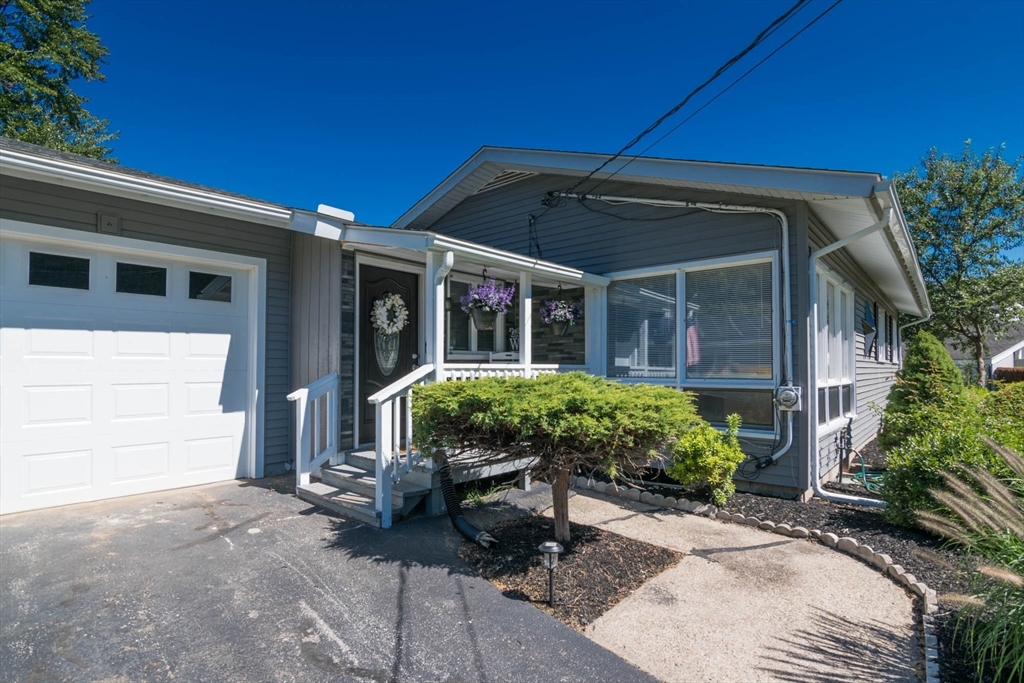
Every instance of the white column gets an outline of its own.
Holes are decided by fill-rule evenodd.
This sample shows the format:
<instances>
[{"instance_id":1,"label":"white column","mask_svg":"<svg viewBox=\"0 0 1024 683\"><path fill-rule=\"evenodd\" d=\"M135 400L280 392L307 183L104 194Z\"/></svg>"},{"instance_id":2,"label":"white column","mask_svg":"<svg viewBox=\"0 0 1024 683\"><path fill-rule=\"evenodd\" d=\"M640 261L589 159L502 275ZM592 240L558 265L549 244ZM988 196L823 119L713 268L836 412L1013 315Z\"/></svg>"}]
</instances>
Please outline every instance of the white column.
<instances>
[{"instance_id":1,"label":"white column","mask_svg":"<svg viewBox=\"0 0 1024 683\"><path fill-rule=\"evenodd\" d=\"M424 363L433 363L435 367L435 378L438 382L443 379L443 368L445 345L445 290L443 277L437 284L438 275L443 263L443 254L436 252L428 251L426 262L426 280L424 284L426 293L425 302L426 315L425 346Z\"/></svg>"},{"instance_id":2,"label":"white column","mask_svg":"<svg viewBox=\"0 0 1024 683\"><path fill-rule=\"evenodd\" d=\"M525 367L527 376L531 376L532 356L532 288L531 274L527 272L520 272L519 300L520 306L520 361Z\"/></svg>"},{"instance_id":3,"label":"white column","mask_svg":"<svg viewBox=\"0 0 1024 683\"><path fill-rule=\"evenodd\" d=\"M600 287L586 287L585 318L584 323L586 334L586 363L591 374L599 376L605 376L604 338L605 334L605 326L603 322L605 318L604 300L605 289Z\"/></svg>"}]
</instances>

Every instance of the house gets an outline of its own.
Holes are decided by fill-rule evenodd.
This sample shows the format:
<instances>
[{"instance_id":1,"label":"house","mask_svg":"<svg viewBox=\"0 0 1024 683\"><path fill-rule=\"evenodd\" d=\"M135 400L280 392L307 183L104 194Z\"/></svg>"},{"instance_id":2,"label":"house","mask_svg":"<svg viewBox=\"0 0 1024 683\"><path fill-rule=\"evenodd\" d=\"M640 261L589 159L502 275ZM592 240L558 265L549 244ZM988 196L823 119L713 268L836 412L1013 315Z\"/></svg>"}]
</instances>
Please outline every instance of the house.
<instances>
[{"instance_id":1,"label":"house","mask_svg":"<svg viewBox=\"0 0 1024 683\"><path fill-rule=\"evenodd\" d=\"M986 340L986 348L989 354L984 360L987 378L992 379L995 369L1002 367L1024 367L1024 325L1013 328L998 338L994 335L989 335ZM967 371L976 378L977 373L973 354L962 350L950 341L946 341L945 346L956 364Z\"/></svg>"},{"instance_id":2,"label":"house","mask_svg":"<svg viewBox=\"0 0 1024 683\"><path fill-rule=\"evenodd\" d=\"M316 212L289 208L3 140L0 144L0 235L3 245L2 505L5 512L295 469L299 496L383 527L425 498L428 512L438 511L437 472L410 446L409 394L415 383L579 370L625 382L652 382L694 391L699 412L715 425L733 411L743 416L742 443L750 458L737 484L744 489L805 498L839 471L839 430L851 423L854 448L872 439L900 357L896 314L929 315L923 280L894 188L877 174L656 159L618 160L584 183L577 183L608 158L601 155L483 147L387 229L359 224L350 213L322 205ZM479 328L457 303L470 286L491 278L517 290L512 306L487 329ZM561 329L541 323L540 305L557 300L578 302L585 315L580 324ZM371 311L386 301L399 301L407 316L401 330L386 335L372 325ZM462 478L492 474L469 468Z\"/></svg>"}]
</instances>

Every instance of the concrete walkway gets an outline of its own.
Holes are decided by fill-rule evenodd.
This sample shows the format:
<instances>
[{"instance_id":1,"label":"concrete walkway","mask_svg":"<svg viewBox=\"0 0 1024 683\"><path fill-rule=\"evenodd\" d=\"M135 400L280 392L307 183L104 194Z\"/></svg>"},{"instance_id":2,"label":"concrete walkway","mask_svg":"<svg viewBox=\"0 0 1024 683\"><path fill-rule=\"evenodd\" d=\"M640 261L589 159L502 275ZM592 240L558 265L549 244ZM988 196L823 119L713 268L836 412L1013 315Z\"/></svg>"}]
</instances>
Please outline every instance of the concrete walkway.
<instances>
[{"instance_id":1,"label":"concrete walkway","mask_svg":"<svg viewBox=\"0 0 1024 683\"><path fill-rule=\"evenodd\" d=\"M588 627L587 636L662 681L722 683L732 681L747 683L778 681L814 683L860 682L889 683L919 681L916 671L922 657L914 623L912 601L907 592L862 562L809 541L785 538L746 527L665 510L661 508L588 494L574 496L570 502L570 519L686 553L679 566L660 574Z\"/></svg>"}]
</instances>

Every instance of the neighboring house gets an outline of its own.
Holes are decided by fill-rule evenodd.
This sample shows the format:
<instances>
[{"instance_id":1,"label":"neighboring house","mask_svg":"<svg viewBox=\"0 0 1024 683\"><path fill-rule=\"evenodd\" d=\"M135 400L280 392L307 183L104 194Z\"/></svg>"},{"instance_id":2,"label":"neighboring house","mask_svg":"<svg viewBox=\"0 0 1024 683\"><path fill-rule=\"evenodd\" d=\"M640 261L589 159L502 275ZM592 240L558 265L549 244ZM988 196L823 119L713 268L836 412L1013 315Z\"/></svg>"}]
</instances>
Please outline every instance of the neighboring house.
<instances>
[{"instance_id":1,"label":"neighboring house","mask_svg":"<svg viewBox=\"0 0 1024 683\"><path fill-rule=\"evenodd\" d=\"M295 210L5 141L0 142L3 257L3 481L4 512L172 487L199 481L276 473L295 461L300 496L385 527L425 497L428 511L438 510L437 473L409 447L408 392L414 383L579 370L625 382L655 382L694 391L699 412L715 425L735 411L745 420L740 438L751 460L739 487L801 498L838 470L837 433L852 419L854 448L872 439L899 360L896 315L926 316L930 310L916 256L892 185L877 174L651 159L615 163L576 191L603 195L582 200L560 195L607 156L484 147L387 229L360 225L347 213L321 205L317 212ZM486 275L518 288L512 308L486 331L460 310L459 296ZM585 321L562 332L540 323L539 308L545 300L581 300ZM400 295L408 324L390 338L371 326L371 310L387 293ZM230 302L218 293L222 278L232 278ZM296 408L291 429L284 397L288 390ZM165 270L166 291L151 290ZM493 473L464 471L463 479Z\"/></svg>"},{"instance_id":2,"label":"neighboring house","mask_svg":"<svg viewBox=\"0 0 1024 683\"><path fill-rule=\"evenodd\" d=\"M1024 367L1024 324L1010 330L1005 334L998 337L990 334L986 340L986 347L989 355L984 359L987 378L992 379L995 368L1006 367ZM944 345L956 364L960 367L966 369L976 377L975 360L972 353L963 351L948 340Z\"/></svg>"}]
</instances>

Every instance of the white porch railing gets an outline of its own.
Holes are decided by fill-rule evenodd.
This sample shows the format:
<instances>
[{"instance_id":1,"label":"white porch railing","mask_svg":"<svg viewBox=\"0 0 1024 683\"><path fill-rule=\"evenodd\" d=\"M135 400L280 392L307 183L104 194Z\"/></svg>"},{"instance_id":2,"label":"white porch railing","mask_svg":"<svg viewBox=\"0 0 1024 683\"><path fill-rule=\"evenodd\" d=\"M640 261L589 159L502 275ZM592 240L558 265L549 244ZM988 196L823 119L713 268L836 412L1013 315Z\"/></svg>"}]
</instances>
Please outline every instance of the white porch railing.
<instances>
[{"instance_id":1,"label":"white porch railing","mask_svg":"<svg viewBox=\"0 0 1024 683\"><path fill-rule=\"evenodd\" d=\"M366 399L375 407L375 444L376 468L375 506L381 517L381 528L390 528L392 520L391 496L393 483L397 482L414 467L421 457L420 453L413 451L411 402L412 386L427 381L434 375L435 368L434 364L425 364Z\"/></svg>"},{"instance_id":2,"label":"white porch railing","mask_svg":"<svg viewBox=\"0 0 1024 683\"><path fill-rule=\"evenodd\" d=\"M286 399L295 403L296 413L296 433L295 454L296 486L309 485L311 473L330 458L337 455L339 405L338 400L339 378L337 373L331 373L288 395ZM321 433L321 423L325 424L326 434ZM320 451L321 441L324 441L324 448Z\"/></svg>"},{"instance_id":3,"label":"white porch railing","mask_svg":"<svg viewBox=\"0 0 1024 683\"><path fill-rule=\"evenodd\" d=\"M525 377L529 378L547 374L556 374L559 370L559 365L543 365L533 364L529 366L521 364L502 363L492 364L482 363L478 364L464 363L445 363L443 367L444 379L449 380L463 381L491 377Z\"/></svg>"}]
</instances>

